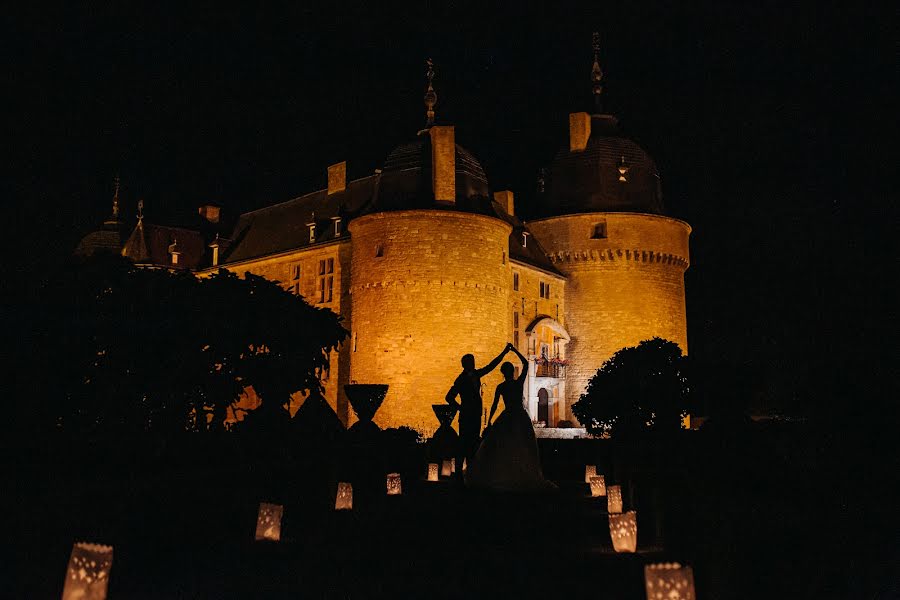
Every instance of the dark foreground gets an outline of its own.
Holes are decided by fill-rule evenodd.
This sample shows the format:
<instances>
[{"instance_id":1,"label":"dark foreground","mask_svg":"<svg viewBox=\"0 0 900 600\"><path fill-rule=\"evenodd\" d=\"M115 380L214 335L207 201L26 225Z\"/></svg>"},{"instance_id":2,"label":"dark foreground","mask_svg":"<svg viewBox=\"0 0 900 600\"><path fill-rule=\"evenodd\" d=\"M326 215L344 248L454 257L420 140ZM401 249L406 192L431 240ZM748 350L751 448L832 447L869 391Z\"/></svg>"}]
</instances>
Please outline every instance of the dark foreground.
<instances>
[{"instance_id":1,"label":"dark foreground","mask_svg":"<svg viewBox=\"0 0 900 600\"><path fill-rule=\"evenodd\" d=\"M791 597L796 598L893 598L898 556L892 508L871 503L883 492L868 465L827 461L789 436L766 431L748 441L724 440L693 434L667 447L617 446L601 441L541 442L546 474L560 484L559 492L541 495L497 495L473 493L448 482L424 482L425 447L413 447L387 459L404 474L403 496L387 497L377 485L357 484L353 512L333 512L335 482L348 477L333 462L307 448L289 456L253 455L238 443L170 446L132 453L105 444L34 447L29 455L6 465L21 484L8 496L14 554L3 598L59 598L72 541L81 539L115 546L109 600L176 598L478 598L505 594L529 597L643 598L643 564L674 560L693 565L699 598ZM612 552L604 500L591 499L581 479L585 462L597 462L599 471L626 488L625 509L638 509L638 553L626 556ZM258 501L283 502L285 514L281 543L253 542ZM869 491L840 483L868 477Z\"/></svg>"}]
</instances>

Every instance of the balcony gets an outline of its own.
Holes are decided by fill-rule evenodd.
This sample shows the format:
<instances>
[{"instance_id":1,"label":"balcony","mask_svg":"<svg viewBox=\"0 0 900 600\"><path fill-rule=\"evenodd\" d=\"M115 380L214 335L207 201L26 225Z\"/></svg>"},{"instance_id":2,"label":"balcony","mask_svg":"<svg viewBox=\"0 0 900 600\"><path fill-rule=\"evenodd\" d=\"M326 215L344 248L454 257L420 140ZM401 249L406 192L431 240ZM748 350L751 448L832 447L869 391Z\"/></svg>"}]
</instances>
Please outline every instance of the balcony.
<instances>
[{"instance_id":1,"label":"balcony","mask_svg":"<svg viewBox=\"0 0 900 600\"><path fill-rule=\"evenodd\" d=\"M536 377L545 377L562 379L565 378L565 373L566 365L550 363L538 363L536 366Z\"/></svg>"}]
</instances>

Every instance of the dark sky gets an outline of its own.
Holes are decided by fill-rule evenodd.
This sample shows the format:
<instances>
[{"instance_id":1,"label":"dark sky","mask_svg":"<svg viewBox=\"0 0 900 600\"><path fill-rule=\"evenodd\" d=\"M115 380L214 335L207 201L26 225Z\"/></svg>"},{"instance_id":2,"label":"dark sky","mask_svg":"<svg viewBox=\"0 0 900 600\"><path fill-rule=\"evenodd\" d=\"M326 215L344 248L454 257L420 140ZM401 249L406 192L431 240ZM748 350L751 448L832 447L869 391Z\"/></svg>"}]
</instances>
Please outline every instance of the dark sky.
<instances>
[{"instance_id":1,"label":"dark sky","mask_svg":"<svg viewBox=\"0 0 900 600\"><path fill-rule=\"evenodd\" d=\"M590 109L590 31L601 31L606 108L619 116L628 132L654 156L661 172L668 212L693 224L692 264L687 276L690 354L707 363L758 364L757 389L770 397L810 396L811 382L853 360L860 370L874 355L860 349L871 345L884 356L897 328L893 319L896 212L890 147L896 135L894 50L889 33L891 19L861 5L760 3L738 10L727 2L609 3L591 10L465 10L448 3L419 2L403 10L357 10L340 2L339 13L293 6L268 12L165 7L138 13L131 8L42 10L8 17L7 57L12 94L12 237L19 260L7 262L4 269L28 282L51 273L85 234L108 214L114 174L121 174L124 214L133 216L137 197L145 198L148 219L174 222L212 200L233 214L324 187L326 165L348 159L351 176L364 176L379 166L392 147L411 138L423 123L423 60L435 59L438 121L456 125L457 139L481 160L494 189L513 188L525 215L537 170L564 143L568 112Z\"/></svg>"}]
</instances>

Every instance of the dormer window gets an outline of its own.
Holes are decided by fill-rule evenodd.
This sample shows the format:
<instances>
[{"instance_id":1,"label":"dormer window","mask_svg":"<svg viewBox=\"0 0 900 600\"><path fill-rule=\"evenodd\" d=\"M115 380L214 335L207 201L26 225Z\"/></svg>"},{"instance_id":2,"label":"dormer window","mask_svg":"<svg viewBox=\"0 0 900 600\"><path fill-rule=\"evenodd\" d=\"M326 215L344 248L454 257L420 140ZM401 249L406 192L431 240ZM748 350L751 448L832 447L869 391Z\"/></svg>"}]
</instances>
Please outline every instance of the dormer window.
<instances>
[{"instance_id":1,"label":"dormer window","mask_svg":"<svg viewBox=\"0 0 900 600\"><path fill-rule=\"evenodd\" d=\"M527 247L527 243L528 237L530 233L526 231L522 231L522 244L523 248Z\"/></svg>"},{"instance_id":2,"label":"dormer window","mask_svg":"<svg viewBox=\"0 0 900 600\"><path fill-rule=\"evenodd\" d=\"M341 233L342 227L341 223L342 221L341 217L336 216L331 218L334 224L334 234L335 238L340 237Z\"/></svg>"},{"instance_id":3,"label":"dormer window","mask_svg":"<svg viewBox=\"0 0 900 600\"><path fill-rule=\"evenodd\" d=\"M627 177L629 172L630 168L627 163L624 155L622 155L618 164L617 169L619 174L618 181L624 183L628 181Z\"/></svg>"},{"instance_id":4,"label":"dormer window","mask_svg":"<svg viewBox=\"0 0 900 600\"><path fill-rule=\"evenodd\" d=\"M592 232L591 239L603 239L607 238L607 225L605 221L601 221L594 224Z\"/></svg>"},{"instance_id":5,"label":"dormer window","mask_svg":"<svg viewBox=\"0 0 900 600\"><path fill-rule=\"evenodd\" d=\"M308 223L307 226L309 230L309 244L315 243L316 239L316 227L315 223Z\"/></svg>"},{"instance_id":6,"label":"dormer window","mask_svg":"<svg viewBox=\"0 0 900 600\"><path fill-rule=\"evenodd\" d=\"M173 266L178 265L180 253L177 246L177 240L173 238L173 243L169 245L168 250L171 257L171 263Z\"/></svg>"}]
</instances>

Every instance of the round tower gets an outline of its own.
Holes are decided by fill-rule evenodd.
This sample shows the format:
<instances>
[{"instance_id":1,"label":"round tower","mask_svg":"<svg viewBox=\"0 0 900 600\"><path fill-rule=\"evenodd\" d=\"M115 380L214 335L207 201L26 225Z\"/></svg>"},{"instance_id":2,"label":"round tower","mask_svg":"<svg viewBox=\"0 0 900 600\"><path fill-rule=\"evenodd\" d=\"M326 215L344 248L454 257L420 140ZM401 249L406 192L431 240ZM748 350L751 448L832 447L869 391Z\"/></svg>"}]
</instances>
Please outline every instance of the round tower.
<instances>
[{"instance_id":1,"label":"round tower","mask_svg":"<svg viewBox=\"0 0 900 600\"><path fill-rule=\"evenodd\" d=\"M498 216L496 205L489 198L486 178L478 161L454 141L453 127L432 126L410 143L399 146L388 156L372 204L349 224L352 248L351 269L351 380L360 383L384 383L390 385L386 399L374 420L382 427L411 426L430 435L439 425L430 405L444 402L444 397L461 370L460 357L472 353L481 367L502 351L510 336L507 315L510 274L507 256L510 225ZM485 395L502 379L497 371L483 379Z\"/></svg>"},{"instance_id":2,"label":"round tower","mask_svg":"<svg viewBox=\"0 0 900 600\"><path fill-rule=\"evenodd\" d=\"M567 407L577 401L597 369L617 350L657 336L676 342L684 353L688 353L684 274L689 265L689 224L664 215L660 179L655 162L639 145L622 134L616 117L606 114L573 113L569 119L569 146L558 152L548 172L541 200L542 217L527 223L555 266L567 277L564 325L572 338L567 347ZM602 113L598 43L595 33L592 78L596 113Z\"/></svg>"}]
</instances>

